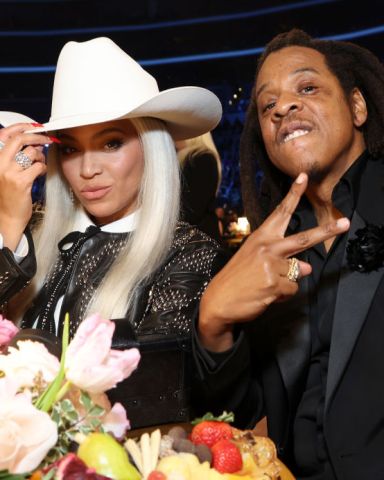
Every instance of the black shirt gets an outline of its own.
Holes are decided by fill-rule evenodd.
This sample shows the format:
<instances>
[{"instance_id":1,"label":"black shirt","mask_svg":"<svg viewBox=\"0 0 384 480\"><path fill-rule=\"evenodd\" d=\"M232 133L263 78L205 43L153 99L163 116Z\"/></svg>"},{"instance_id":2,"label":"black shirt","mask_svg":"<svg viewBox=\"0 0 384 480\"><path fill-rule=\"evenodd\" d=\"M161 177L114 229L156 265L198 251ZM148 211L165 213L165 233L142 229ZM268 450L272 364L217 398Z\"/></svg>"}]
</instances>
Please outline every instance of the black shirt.
<instances>
[{"instance_id":1,"label":"black shirt","mask_svg":"<svg viewBox=\"0 0 384 480\"><path fill-rule=\"evenodd\" d=\"M311 339L311 356L306 385L296 415L294 425L294 448L295 460L300 472L300 478L308 480L331 480L335 478L330 464L326 444L323 433L323 422L326 386L333 320L340 270L346 246L347 233L336 238L328 252L324 249L324 244L316 245L308 251L308 261L312 266L312 273L309 280L310 317ZM344 175L334 189L332 196L333 205L343 216L351 218L356 204L359 192L359 181L367 159L367 154L363 153ZM290 226L294 231L303 230L316 226L317 222L310 204L304 199L301 203L293 218Z\"/></svg>"}]
</instances>

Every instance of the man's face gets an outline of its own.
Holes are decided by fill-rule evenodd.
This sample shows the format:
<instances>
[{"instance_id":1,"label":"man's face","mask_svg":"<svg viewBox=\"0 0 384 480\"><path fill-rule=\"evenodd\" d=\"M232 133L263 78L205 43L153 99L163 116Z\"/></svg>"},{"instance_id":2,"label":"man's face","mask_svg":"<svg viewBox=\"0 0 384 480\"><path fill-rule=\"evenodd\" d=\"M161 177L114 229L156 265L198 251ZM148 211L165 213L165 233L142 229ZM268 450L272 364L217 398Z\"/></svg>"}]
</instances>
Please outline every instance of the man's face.
<instances>
[{"instance_id":1,"label":"man's face","mask_svg":"<svg viewBox=\"0 0 384 480\"><path fill-rule=\"evenodd\" d=\"M262 66L258 76L255 90L258 117L265 146L269 157L275 166L291 177L295 177L301 172L307 172L311 181L321 181L329 175L340 178L345 171L363 151L365 147L363 135L357 128L365 122L366 116L365 102L359 90L355 89L347 100L338 80L326 65L324 56L316 50L310 48L293 46L284 48L269 55Z\"/></svg>"}]
</instances>

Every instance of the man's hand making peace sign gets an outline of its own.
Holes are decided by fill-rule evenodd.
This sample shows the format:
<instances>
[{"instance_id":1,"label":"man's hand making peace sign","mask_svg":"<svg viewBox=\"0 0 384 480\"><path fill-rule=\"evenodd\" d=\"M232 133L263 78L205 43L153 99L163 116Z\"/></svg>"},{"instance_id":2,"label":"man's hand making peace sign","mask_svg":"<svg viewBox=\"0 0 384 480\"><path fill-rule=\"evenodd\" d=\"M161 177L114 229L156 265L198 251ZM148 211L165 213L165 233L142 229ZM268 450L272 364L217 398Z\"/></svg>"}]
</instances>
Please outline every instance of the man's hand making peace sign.
<instances>
[{"instance_id":1,"label":"man's hand making peace sign","mask_svg":"<svg viewBox=\"0 0 384 480\"><path fill-rule=\"evenodd\" d=\"M301 252L348 230L350 221L346 218L340 218L336 222L330 223L286 237L284 236L292 215L306 189L308 179L306 174L301 173L291 187L289 192L280 204L256 231L251 234L244 244L228 263L211 281L201 301L199 321L199 336L202 343L208 350L219 352L227 350L233 343L233 324L255 320L272 303L286 300L297 293L298 285L289 274L291 265L290 258ZM310 264L299 260L299 278L310 274L312 270Z\"/></svg>"}]
</instances>

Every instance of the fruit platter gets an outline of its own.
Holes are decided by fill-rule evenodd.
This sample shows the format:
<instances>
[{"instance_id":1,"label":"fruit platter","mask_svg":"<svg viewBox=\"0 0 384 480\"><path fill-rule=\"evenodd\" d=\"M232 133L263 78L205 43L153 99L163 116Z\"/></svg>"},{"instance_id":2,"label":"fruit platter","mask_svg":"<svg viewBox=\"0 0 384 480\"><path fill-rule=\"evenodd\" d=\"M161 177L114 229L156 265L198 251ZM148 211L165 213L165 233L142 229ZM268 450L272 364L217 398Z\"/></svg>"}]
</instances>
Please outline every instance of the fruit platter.
<instances>
[{"instance_id":1,"label":"fruit platter","mask_svg":"<svg viewBox=\"0 0 384 480\"><path fill-rule=\"evenodd\" d=\"M205 420L213 417L207 413L191 430L184 426L171 426L164 435L157 429L143 433L138 437L129 438L120 443L110 435L103 433L92 433L86 436L79 435L77 439L79 443L75 452L69 453L53 464L43 469L35 471L29 478L33 480L61 479L74 480L88 479L93 480L111 479L122 480L294 480L293 476L283 464L277 459L275 445L269 438L255 435L252 430L241 431L222 420Z\"/></svg>"},{"instance_id":2,"label":"fruit platter","mask_svg":"<svg viewBox=\"0 0 384 480\"><path fill-rule=\"evenodd\" d=\"M260 436L253 430L242 431L232 427L233 417L225 412L218 419L209 414L189 425L171 425L161 430L155 427L142 432L130 430L130 424L124 406L118 403L111 405L106 392L128 377L139 366L140 352L134 348L117 352L110 347L115 324L95 314L82 322L73 338L69 342L69 318L65 320L61 358L53 356L43 343L29 339L12 342L17 336L17 330L12 323L0 316L0 480L184 480L293 480L292 476L277 458L275 446L269 438Z\"/></svg>"}]
</instances>

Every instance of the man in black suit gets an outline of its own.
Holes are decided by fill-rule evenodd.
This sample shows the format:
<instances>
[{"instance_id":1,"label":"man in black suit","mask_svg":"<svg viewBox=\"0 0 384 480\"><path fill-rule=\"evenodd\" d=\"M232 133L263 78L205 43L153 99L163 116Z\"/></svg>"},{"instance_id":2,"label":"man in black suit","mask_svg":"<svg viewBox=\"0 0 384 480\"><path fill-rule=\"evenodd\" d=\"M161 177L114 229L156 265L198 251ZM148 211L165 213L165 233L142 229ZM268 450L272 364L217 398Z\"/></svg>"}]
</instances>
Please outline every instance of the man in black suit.
<instances>
[{"instance_id":1,"label":"man in black suit","mask_svg":"<svg viewBox=\"0 0 384 480\"><path fill-rule=\"evenodd\" d=\"M239 426L252 426L266 414L269 434L276 443L279 455L301 480L384 480L384 234L384 90L384 67L370 52L353 44L314 40L302 31L294 30L273 38L260 59L242 140L242 184L247 214L256 230L239 251L209 285L202 299L195 346L195 355L200 384L197 390L202 408L235 410ZM264 180L258 193L255 184L257 167L263 170ZM299 256L299 262L288 258ZM289 183L296 179L289 191Z\"/></svg>"}]
</instances>

